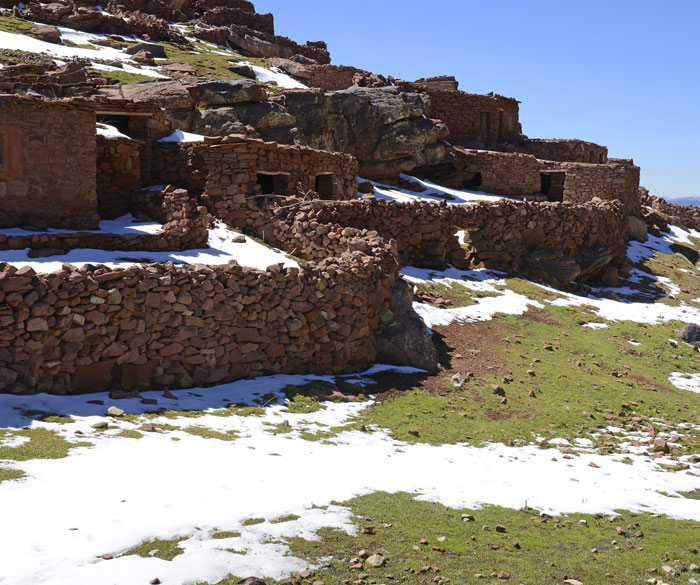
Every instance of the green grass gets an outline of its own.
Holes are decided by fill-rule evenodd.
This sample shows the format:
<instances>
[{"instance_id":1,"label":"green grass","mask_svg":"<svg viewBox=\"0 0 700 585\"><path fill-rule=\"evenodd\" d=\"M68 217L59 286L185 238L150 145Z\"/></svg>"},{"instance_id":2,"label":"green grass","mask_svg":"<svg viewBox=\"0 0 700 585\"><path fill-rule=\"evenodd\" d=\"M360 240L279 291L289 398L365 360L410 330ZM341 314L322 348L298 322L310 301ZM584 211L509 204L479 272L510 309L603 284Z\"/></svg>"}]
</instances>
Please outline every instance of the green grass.
<instances>
[{"instance_id":1,"label":"green grass","mask_svg":"<svg viewBox=\"0 0 700 585\"><path fill-rule=\"evenodd\" d=\"M210 429L206 427L198 426L191 426L180 429L183 431L191 435L209 439L214 439L224 441L232 441L236 439L238 435L236 431L231 431L221 432Z\"/></svg>"},{"instance_id":2,"label":"green grass","mask_svg":"<svg viewBox=\"0 0 700 585\"><path fill-rule=\"evenodd\" d=\"M311 573L308 581L321 581L328 585L341 585L357 582L360 574L364 572L363 583L389 583L401 581L415 585L439 583L471 584L504 582L495 577L503 571L510 575L509 582L559 585L566 579L575 579L587 584L614 583L620 585L636 585L649 579L646 569L653 569L660 578L662 565L675 566L679 572L698 561L698 542L700 523L680 521L645 513L636 514L622 511L615 517L579 514L558 517L542 516L534 510L514 510L497 507L478 509L453 509L434 503L417 501L409 494L376 493L356 498L344 504L352 511L359 535L351 536L340 530L326 528L319 530L320 540L310 541L299 538L287 539L291 554L323 567ZM374 569L361 559L379 553L387 559L384 566ZM229 576L216 585L234 585L239 577ZM626 530L626 536L619 535L615 529L619 526ZM506 529L503 533L495 531L497 525ZM374 529L363 534L360 529L368 527ZM697 576L696 572L688 572L686 577ZM464 522L463 515L474 519ZM358 562L362 568L350 568Z\"/></svg>"},{"instance_id":3,"label":"green grass","mask_svg":"<svg viewBox=\"0 0 700 585\"><path fill-rule=\"evenodd\" d=\"M86 442L71 443L54 431L40 428L21 430L0 430L0 440L15 437L30 437L29 441L16 447L0 446L0 460L23 461L35 459L58 459L66 457L72 448L86 446L92 446L92 443Z\"/></svg>"},{"instance_id":4,"label":"green grass","mask_svg":"<svg viewBox=\"0 0 700 585\"><path fill-rule=\"evenodd\" d=\"M147 81L152 81L155 79L149 76L118 70L105 71L101 70L91 69L90 72L91 76L96 77L102 77L110 81L112 85L122 85Z\"/></svg>"},{"instance_id":5,"label":"green grass","mask_svg":"<svg viewBox=\"0 0 700 585\"><path fill-rule=\"evenodd\" d=\"M249 61L256 65L264 66L265 61L261 59L221 55L212 52L212 48L206 46L199 43L195 43L193 48L203 52L199 53L194 53L187 49L183 49L169 44L164 45L167 61L158 62L160 66L169 63L178 63L190 65L195 68L200 75L206 78L230 80L242 79L244 78L230 71L231 62L234 62L242 60Z\"/></svg>"},{"instance_id":6,"label":"green grass","mask_svg":"<svg viewBox=\"0 0 700 585\"><path fill-rule=\"evenodd\" d=\"M145 437L141 432L135 430L129 429L124 429L114 436L125 438L138 439Z\"/></svg>"},{"instance_id":7,"label":"green grass","mask_svg":"<svg viewBox=\"0 0 700 585\"><path fill-rule=\"evenodd\" d=\"M0 31L16 34L21 34L31 36L35 35L28 35L28 31L32 28L33 24L31 22L10 16L0 16ZM39 38L38 36L33 38Z\"/></svg>"},{"instance_id":8,"label":"green grass","mask_svg":"<svg viewBox=\"0 0 700 585\"><path fill-rule=\"evenodd\" d=\"M260 524L265 522L265 518L253 518L245 520L242 524L242 526L246 527L255 525Z\"/></svg>"},{"instance_id":9,"label":"green grass","mask_svg":"<svg viewBox=\"0 0 700 585\"><path fill-rule=\"evenodd\" d=\"M357 427L363 424L389 429L396 438L409 442L427 442L433 444L462 442L481 444L489 441L508 442L532 442L535 434L569 438L588 437L602 426L613 425L632 430L643 430L652 425L651 418L660 418L672 427L685 423L699 423L700 395L674 388L667 380L670 373L676 371L697 371L700 361L693 349L683 346L671 349L667 339L674 337L681 324L674 322L653 326L629 322L609 323L605 330L583 329L582 324L596 319L577 308L549 306L545 310L531 311L522 317L500 316L490 322L491 334L501 341L488 349L503 365L470 379L459 390L450 385L451 372L442 373L437 383L440 393L418 385L411 391L397 393L368 408L353 424ZM684 435L682 453L700 449L700 439L687 431ZM618 437L601 437L599 447L614 451ZM501 397L494 394L492 385L500 385L506 392L507 404L501 404ZM632 346L627 340L639 342L640 346Z\"/></svg>"},{"instance_id":10,"label":"green grass","mask_svg":"<svg viewBox=\"0 0 700 585\"><path fill-rule=\"evenodd\" d=\"M0 467L0 482L21 479L26 475L22 470Z\"/></svg>"},{"instance_id":11,"label":"green grass","mask_svg":"<svg viewBox=\"0 0 700 585\"><path fill-rule=\"evenodd\" d=\"M429 293L434 293L438 294L446 300L454 307L465 307L475 305L480 298L500 296L501 293L492 291L476 291L458 283L452 283L452 287L442 283L432 283L428 284L422 284L418 285L418 289Z\"/></svg>"},{"instance_id":12,"label":"green grass","mask_svg":"<svg viewBox=\"0 0 700 585\"><path fill-rule=\"evenodd\" d=\"M154 557L162 560L171 561L178 556L184 553L184 550L178 545L183 541L187 539L183 537L169 540L156 539L143 542L138 546L122 554L121 556L137 555L146 558Z\"/></svg>"},{"instance_id":13,"label":"green grass","mask_svg":"<svg viewBox=\"0 0 700 585\"><path fill-rule=\"evenodd\" d=\"M241 536L241 532L225 531L220 531L212 534L212 539L220 539L237 538Z\"/></svg>"}]
</instances>

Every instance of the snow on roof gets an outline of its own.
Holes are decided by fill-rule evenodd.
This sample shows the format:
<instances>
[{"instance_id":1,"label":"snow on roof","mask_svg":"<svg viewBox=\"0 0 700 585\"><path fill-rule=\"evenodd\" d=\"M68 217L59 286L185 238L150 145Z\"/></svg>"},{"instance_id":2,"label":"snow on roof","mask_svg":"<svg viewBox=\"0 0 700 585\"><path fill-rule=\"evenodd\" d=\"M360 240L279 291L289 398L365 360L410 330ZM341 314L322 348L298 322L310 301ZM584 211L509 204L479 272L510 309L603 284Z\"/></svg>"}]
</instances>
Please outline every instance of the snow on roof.
<instances>
[{"instance_id":1,"label":"snow on roof","mask_svg":"<svg viewBox=\"0 0 700 585\"><path fill-rule=\"evenodd\" d=\"M373 181L368 181L374 185L374 192L377 199L391 200L399 202L407 202L419 200L440 201L446 200L448 204L454 205L465 204L471 204L482 201L496 201L504 198L505 196L489 194L484 192L468 190L461 190L444 187L430 181L420 179L402 173L401 178L417 184L424 188L423 192L417 192Z\"/></svg>"}]
</instances>

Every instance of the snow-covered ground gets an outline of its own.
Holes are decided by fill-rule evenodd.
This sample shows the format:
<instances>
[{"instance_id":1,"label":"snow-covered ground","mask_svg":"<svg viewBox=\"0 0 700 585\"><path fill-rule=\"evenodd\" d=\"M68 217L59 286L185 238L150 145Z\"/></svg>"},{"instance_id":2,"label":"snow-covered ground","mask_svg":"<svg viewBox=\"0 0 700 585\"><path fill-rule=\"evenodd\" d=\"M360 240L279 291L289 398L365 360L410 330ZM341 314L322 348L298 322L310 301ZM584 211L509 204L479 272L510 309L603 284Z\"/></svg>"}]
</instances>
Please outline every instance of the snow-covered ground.
<instances>
[{"instance_id":1,"label":"snow-covered ground","mask_svg":"<svg viewBox=\"0 0 700 585\"><path fill-rule=\"evenodd\" d=\"M318 529L327 525L353 532L348 509L330 503L377 491L417 493L419 498L455 507L477 507L489 504L518 508L527 505L549 513L593 512L610 513L617 509L665 513L674 517L700 520L700 501L670 497L678 492L700 489L700 476L662 470L660 465L676 462L631 453L632 465L622 463L621 457L582 453L572 459L562 459L558 450L527 447L404 444L380 430L342 432L330 442L301 440L300 431L326 430L348 421L367 404L327 404L325 409L309 415L285 412L279 392L286 384L307 382L312 376L275 376L198 390L174 392L178 400L163 399L158 393L144 392L169 408L207 408L253 400L269 393L277 396L261 416L215 416L157 420L179 428L132 439L115 436L124 429L135 430L141 424L102 417L109 401L105 394L76 397L0 397L0 419L5 425L28 423L19 410L45 408L74 416L76 423L60 424L33 422L32 426L55 430L70 441L89 440L95 446L74 448L66 459L3 463L28 473L28 478L0 483L0 550L13 551L3 559L0 584L102 585L146 582L156 577L169 584L218 581L229 573L280 578L307 567L305 562L289 555L283 538L297 536L313 540ZM119 555L153 538L180 539L184 553L172 561ZM194 436L180 429L197 425L221 432L235 431L238 437L230 441ZM135 400L118 402L129 413L150 409ZM273 435L269 427L287 421L292 432ZM108 419L112 430L96 432L91 425ZM241 535L222 539L211 538L216 531L237 532ZM300 516L295 521L271 522L289 515ZM245 520L263 518L264 522L245 527ZM106 405L87 404L87 400L103 399Z\"/></svg>"},{"instance_id":2,"label":"snow-covered ground","mask_svg":"<svg viewBox=\"0 0 700 585\"><path fill-rule=\"evenodd\" d=\"M84 248L76 248L63 255L59 255L42 258L30 258L29 249L0 251L0 262L6 262L18 267L29 266L38 272L47 273L59 270L65 262L80 267L89 264L102 264L114 268L124 268L147 262L172 262L178 264L193 264L222 265L234 260L241 265L263 270L271 265L281 263L288 267L298 267L298 263L280 251L263 245L245 235L245 242L233 242L234 238L243 235L230 229L221 223L217 223L209 232L209 247L175 252L129 251L109 251ZM116 220L100 221L100 229L90 233L106 233L128 235L156 233L162 229L162 225L154 222L135 223L132 216L128 215ZM76 233L72 231L50 229L45 232L31 232L16 228L0 229L0 233L8 236L53 233Z\"/></svg>"},{"instance_id":3,"label":"snow-covered ground","mask_svg":"<svg viewBox=\"0 0 700 585\"><path fill-rule=\"evenodd\" d=\"M418 184L427 190L420 193L373 181L369 181L374 185L374 192L377 199L393 200L399 202L409 202L418 200L439 201L447 200L448 204L456 205L463 204L471 204L483 201L495 201L505 198L504 196L469 190L460 190L444 187L432 182L403 174L401 178Z\"/></svg>"}]
</instances>

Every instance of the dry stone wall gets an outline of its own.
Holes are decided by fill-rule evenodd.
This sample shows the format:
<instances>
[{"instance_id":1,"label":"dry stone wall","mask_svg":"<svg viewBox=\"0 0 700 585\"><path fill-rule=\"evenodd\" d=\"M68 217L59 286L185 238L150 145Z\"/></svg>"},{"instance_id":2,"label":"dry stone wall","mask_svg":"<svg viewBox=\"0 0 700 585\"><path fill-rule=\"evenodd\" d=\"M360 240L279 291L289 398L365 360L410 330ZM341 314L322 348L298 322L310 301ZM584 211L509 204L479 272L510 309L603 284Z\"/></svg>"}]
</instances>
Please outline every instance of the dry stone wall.
<instances>
[{"instance_id":1,"label":"dry stone wall","mask_svg":"<svg viewBox=\"0 0 700 585\"><path fill-rule=\"evenodd\" d=\"M594 164L605 164L608 160L608 148L594 143L579 140L551 139L528 139L513 147L516 151L534 155L537 159L565 162L589 163Z\"/></svg>"},{"instance_id":2,"label":"dry stone wall","mask_svg":"<svg viewBox=\"0 0 700 585\"><path fill-rule=\"evenodd\" d=\"M97 208L95 151L96 146L94 109L86 102L74 101L67 103L57 101L26 99L5 95L0 97L0 135L2 139L2 163L0 167L0 227L28 226L79 229L96 227L98 221Z\"/></svg>"},{"instance_id":3,"label":"dry stone wall","mask_svg":"<svg viewBox=\"0 0 700 585\"><path fill-rule=\"evenodd\" d=\"M179 267L169 264L139 266L120 271L101 267L78 269L69 265L51 274L34 274L32 269L3 266L0 275L0 389L14 393L50 392L61 394L96 391L117 383L127 388L148 385L179 387L218 383L265 374L356 371L372 364L377 354L372 333L379 323L381 312L390 307L389 294L395 275L385 275L371 258L361 253L348 253L343 260L333 258L291 269L276 265L264 271L241 267L234 262L224 267Z\"/></svg>"},{"instance_id":4,"label":"dry stone wall","mask_svg":"<svg viewBox=\"0 0 700 585\"><path fill-rule=\"evenodd\" d=\"M509 269L522 267L527 253L540 249L551 249L568 256L578 256L583 249L599 246L609 246L614 254L614 263L623 265L626 255L627 217L622 202L595 200L580 205L561 203L520 202L509 200L501 200L494 203L480 203L470 206L451 207L455 227L466 230L468 244L467 253L471 262L481 262L488 267Z\"/></svg>"},{"instance_id":5,"label":"dry stone wall","mask_svg":"<svg viewBox=\"0 0 700 585\"><path fill-rule=\"evenodd\" d=\"M631 160L621 159L610 159L605 165L595 164L565 163L542 161L542 168L557 171L564 171L566 175L563 197L565 202L576 203L583 203L595 197L606 200L619 199L623 203L627 215L639 216L640 212L639 186L640 170Z\"/></svg>"},{"instance_id":6,"label":"dry stone wall","mask_svg":"<svg viewBox=\"0 0 700 585\"><path fill-rule=\"evenodd\" d=\"M490 147L501 142L512 142L520 140L522 131L519 119L519 108L517 100L498 95L485 95L471 94L457 90L436 89L429 84L416 84L408 83L403 86L413 91L422 91L430 95L429 117L442 120L449 129L449 141L455 143L482 143Z\"/></svg>"},{"instance_id":7,"label":"dry stone wall","mask_svg":"<svg viewBox=\"0 0 700 585\"><path fill-rule=\"evenodd\" d=\"M682 205L670 203L659 197L649 195L648 191L642 188L642 205L645 207L650 207L654 212L662 214L662 218L656 219L666 219L667 223L683 226L689 229L700 230L700 208L692 205Z\"/></svg>"},{"instance_id":8,"label":"dry stone wall","mask_svg":"<svg viewBox=\"0 0 700 585\"><path fill-rule=\"evenodd\" d=\"M506 153L478 150L467 150L456 148L455 152L457 156L454 162L455 169L463 174L468 184L471 179L472 184L465 185L489 193L494 193L510 196L540 193L541 187L540 169L541 165L534 156L520 153Z\"/></svg>"}]
</instances>

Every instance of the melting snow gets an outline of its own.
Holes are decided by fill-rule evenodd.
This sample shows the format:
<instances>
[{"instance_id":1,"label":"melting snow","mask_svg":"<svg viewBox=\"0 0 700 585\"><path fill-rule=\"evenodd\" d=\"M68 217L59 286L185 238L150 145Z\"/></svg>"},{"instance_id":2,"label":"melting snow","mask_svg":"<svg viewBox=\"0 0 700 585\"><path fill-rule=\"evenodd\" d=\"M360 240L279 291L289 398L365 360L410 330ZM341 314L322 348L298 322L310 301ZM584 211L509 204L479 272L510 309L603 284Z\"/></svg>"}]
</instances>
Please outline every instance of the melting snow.
<instances>
[{"instance_id":1,"label":"melting snow","mask_svg":"<svg viewBox=\"0 0 700 585\"><path fill-rule=\"evenodd\" d=\"M331 503L378 491L405 491L453 507L478 507L491 504L519 509L526 504L549 513L612 513L617 509L661 513L700 521L700 501L668 496L700 488L700 478L683 472L660 471L659 464L667 461L630 453L633 465L623 464L618 457L583 453L565 462L552 460L560 451L527 447L406 444L392 439L383 430L342 432L330 444L299 439L300 432L344 424L367 405L328 403L326 409L309 415L284 412L279 391L288 383L305 383L313 376L275 376L198 390L174 392L181 400L165 400L156 393L144 392L144 397L158 396L162 406L184 408L221 405L225 398L237 402L272 392L276 398L261 417L207 415L194 419L155 419L179 427L171 431L145 434L139 441L114 436L121 430L137 428L140 423L108 419L113 429L99 434L91 429L109 403L105 394L77 397L32 397L0 396L0 421L18 423L19 408L61 405L60 412L73 414L77 422L63 425L35 422L32 426L52 429L71 440L90 440L95 447L74 449L66 459L18 462L14 467L27 473L27 479L0 483L1 549L14 551L4 559L0 583L16 585L56 584L87 585L146 582L156 577L165 583L216 582L228 574L252 574L279 579L307 566L303 560L290 556L283 538L295 536L312 539L319 528L329 526L352 532L349 510ZM180 545L185 552L171 561L120 554L152 538L184 538ZM179 429L191 425L239 433L231 442L193 436ZM135 399L118 403L128 412L141 412L145 407ZM286 420L292 432L272 435L267 429ZM240 532L240 536L220 540L211 538L215 531ZM300 519L279 523L270 521L292 514ZM87 404L87 399L106 399L106 406ZM244 527L250 518L264 518L264 523ZM30 518L44 518L40 531ZM347 462L362 461L362 473ZM114 560L101 560L103 554L115 555Z\"/></svg>"},{"instance_id":2,"label":"melting snow","mask_svg":"<svg viewBox=\"0 0 700 585\"><path fill-rule=\"evenodd\" d=\"M374 192L377 199L393 200L399 202L407 202L419 200L440 201L446 200L448 204L456 205L461 204L471 204L482 201L496 201L504 198L504 196L488 194L480 191L460 190L444 187L432 182L403 174L401 178L420 185L426 190L420 193L373 181L367 181L374 185Z\"/></svg>"},{"instance_id":3,"label":"melting snow","mask_svg":"<svg viewBox=\"0 0 700 585\"><path fill-rule=\"evenodd\" d=\"M251 63L246 61L242 61L238 63L233 64L247 65L252 68L255 73L257 80L263 83L275 83L280 87L290 89L306 89L307 87L283 72L279 69L274 67L269 69L254 65Z\"/></svg>"},{"instance_id":4,"label":"melting snow","mask_svg":"<svg viewBox=\"0 0 700 585\"><path fill-rule=\"evenodd\" d=\"M109 139L113 139L122 138L131 139L130 137L120 132L116 127L106 124L101 123L97 123L97 134L104 137Z\"/></svg>"},{"instance_id":5,"label":"melting snow","mask_svg":"<svg viewBox=\"0 0 700 585\"><path fill-rule=\"evenodd\" d=\"M171 135L160 139L159 142L174 142L178 143L195 142L200 142L204 141L204 136L197 134L185 132L179 129L174 131Z\"/></svg>"},{"instance_id":6,"label":"melting snow","mask_svg":"<svg viewBox=\"0 0 700 585\"><path fill-rule=\"evenodd\" d=\"M691 374L687 373L675 372L669 376L669 382L679 389L693 391L691 392L700 393L700 373Z\"/></svg>"}]
</instances>

